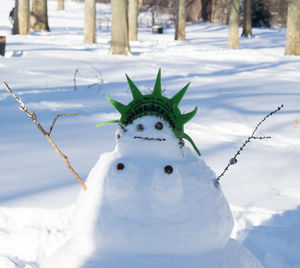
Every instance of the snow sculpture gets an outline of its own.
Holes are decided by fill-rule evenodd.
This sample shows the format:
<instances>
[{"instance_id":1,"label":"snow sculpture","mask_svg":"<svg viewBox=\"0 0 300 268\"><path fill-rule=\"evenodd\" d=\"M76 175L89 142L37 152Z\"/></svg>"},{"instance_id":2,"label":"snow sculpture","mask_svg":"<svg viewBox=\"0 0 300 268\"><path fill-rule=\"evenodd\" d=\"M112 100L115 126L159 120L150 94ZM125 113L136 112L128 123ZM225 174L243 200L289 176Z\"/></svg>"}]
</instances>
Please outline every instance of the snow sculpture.
<instances>
[{"instance_id":1,"label":"snow sculpture","mask_svg":"<svg viewBox=\"0 0 300 268\"><path fill-rule=\"evenodd\" d=\"M121 119L102 123L118 123L120 127L116 134L117 140L114 152L103 154L90 173L86 182L87 191L82 191L75 208L72 225L73 238L46 261L44 267L212 267L262 267L252 254L236 241L229 238L234 224L231 211L213 172L199 157L200 153L194 142L184 131L184 125L197 113L197 107L190 113L182 114L177 106L188 89L189 83L171 99L162 96L161 87L161 73L159 69L152 95L143 95L127 75L127 79L134 99L127 106L107 97L109 101L121 114ZM197 154L184 145L183 139L189 141Z\"/></svg>"}]
</instances>

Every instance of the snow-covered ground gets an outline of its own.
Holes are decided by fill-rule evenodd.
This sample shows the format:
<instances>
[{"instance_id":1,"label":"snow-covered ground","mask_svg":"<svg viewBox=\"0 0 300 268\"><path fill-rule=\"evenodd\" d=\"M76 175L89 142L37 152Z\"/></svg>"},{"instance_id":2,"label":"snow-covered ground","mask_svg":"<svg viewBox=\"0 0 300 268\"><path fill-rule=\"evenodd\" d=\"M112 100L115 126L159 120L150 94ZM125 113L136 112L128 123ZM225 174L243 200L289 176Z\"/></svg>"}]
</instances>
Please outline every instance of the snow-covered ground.
<instances>
[{"instance_id":1,"label":"snow-covered ground","mask_svg":"<svg viewBox=\"0 0 300 268\"><path fill-rule=\"evenodd\" d=\"M2 82L6 81L24 101L30 110L35 111L42 125L48 129L57 113L84 113L83 117L62 118L58 120L52 134L53 139L68 157L73 166L84 179L102 152L112 151L114 147L116 125L108 125L96 129L96 124L106 120L115 119L118 115L105 98L105 94L126 104L132 99L125 76L126 72L145 94L152 89L158 68L162 68L162 83L165 90L163 94L170 98L190 80L191 86L180 106L182 111L190 111L198 105L199 111L192 121L186 125L186 131L193 139L199 148L205 161L218 175L262 118L283 103L284 109L267 120L259 130L258 135L273 137L269 140L253 140L221 180L222 189L229 202L234 215L235 225L232 237L242 242L267 267L300 267L300 151L300 125L294 125L300 117L300 57L284 56L285 29L253 29L254 38L240 40L240 50L226 50L228 26L205 23L188 24L186 41L174 41L174 28L164 29L164 35L151 34L151 29L141 29L137 41L131 43L132 56L109 56L110 34L108 30L98 31L97 45L83 45L83 4L67 1L65 11L56 11L56 1L48 1L50 33L33 33L28 36L12 36L8 15L15 1L5 0L0 3L0 34L7 37L6 56L0 58L0 267L39 267L39 262L49 255L69 237L68 225L73 206L80 190L80 185L26 114L18 110L18 105L7 92Z\"/></svg>"}]
</instances>

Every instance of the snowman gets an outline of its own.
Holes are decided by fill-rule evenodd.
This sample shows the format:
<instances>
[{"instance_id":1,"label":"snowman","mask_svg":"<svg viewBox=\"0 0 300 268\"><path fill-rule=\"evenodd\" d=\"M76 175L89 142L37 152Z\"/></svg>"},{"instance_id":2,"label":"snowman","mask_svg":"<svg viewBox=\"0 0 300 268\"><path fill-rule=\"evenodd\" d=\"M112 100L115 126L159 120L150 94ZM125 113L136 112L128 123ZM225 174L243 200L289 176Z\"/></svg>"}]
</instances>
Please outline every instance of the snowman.
<instances>
[{"instance_id":1,"label":"snowman","mask_svg":"<svg viewBox=\"0 0 300 268\"><path fill-rule=\"evenodd\" d=\"M97 126L116 122L119 126L116 135L115 151L102 154L86 180L87 190L81 192L75 207L71 226L72 238L49 258L42 267L65 268L88 267L227 267L262 267L256 258L238 242L230 238L233 225L232 213L213 172L200 157L200 152L190 136L184 132L184 125L197 113L197 108L188 113L181 113L178 106L188 88L189 83L170 99L162 95L161 82L161 71L159 70L152 94L143 95L130 78L126 75L133 99L129 104L125 105L106 96L108 100L121 115L120 119L102 123ZM193 149L185 145L185 141L189 142Z\"/></svg>"}]
</instances>

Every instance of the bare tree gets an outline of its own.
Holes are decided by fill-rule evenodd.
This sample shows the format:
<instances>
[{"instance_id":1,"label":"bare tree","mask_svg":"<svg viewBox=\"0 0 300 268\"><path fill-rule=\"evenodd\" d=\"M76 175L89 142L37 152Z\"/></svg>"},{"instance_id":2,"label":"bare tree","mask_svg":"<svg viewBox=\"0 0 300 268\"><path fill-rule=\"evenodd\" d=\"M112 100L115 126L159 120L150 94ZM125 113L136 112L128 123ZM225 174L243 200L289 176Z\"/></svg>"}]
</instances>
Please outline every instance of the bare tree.
<instances>
[{"instance_id":1,"label":"bare tree","mask_svg":"<svg viewBox=\"0 0 300 268\"><path fill-rule=\"evenodd\" d=\"M138 15L138 0L128 0L128 26L129 36L129 40L134 41L138 40L137 39L137 33Z\"/></svg>"},{"instance_id":2,"label":"bare tree","mask_svg":"<svg viewBox=\"0 0 300 268\"><path fill-rule=\"evenodd\" d=\"M295 55L300 56L300 0L289 0L288 8L287 29L286 42L285 55Z\"/></svg>"},{"instance_id":3,"label":"bare tree","mask_svg":"<svg viewBox=\"0 0 300 268\"><path fill-rule=\"evenodd\" d=\"M186 26L186 4L185 0L177 0L176 5L176 21L175 36L175 40L185 40L186 38L185 28Z\"/></svg>"},{"instance_id":4,"label":"bare tree","mask_svg":"<svg viewBox=\"0 0 300 268\"><path fill-rule=\"evenodd\" d=\"M50 30L48 22L48 17L47 0L32 0L32 11L30 21L30 25L32 29L36 32L43 31L50 31Z\"/></svg>"},{"instance_id":5,"label":"bare tree","mask_svg":"<svg viewBox=\"0 0 300 268\"><path fill-rule=\"evenodd\" d=\"M30 29L29 24L30 11L29 2L31 1L27 0L15 0L15 11L14 22L12 32L14 34L28 35Z\"/></svg>"},{"instance_id":6,"label":"bare tree","mask_svg":"<svg viewBox=\"0 0 300 268\"><path fill-rule=\"evenodd\" d=\"M252 0L244 0L244 14L243 25L243 29L242 36L243 36L247 37L252 36Z\"/></svg>"},{"instance_id":7,"label":"bare tree","mask_svg":"<svg viewBox=\"0 0 300 268\"><path fill-rule=\"evenodd\" d=\"M229 33L228 44L228 48L239 48L239 0L231 0L230 5L231 5L230 8L229 27Z\"/></svg>"},{"instance_id":8,"label":"bare tree","mask_svg":"<svg viewBox=\"0 0 300 268\"><path fill-rule=\"evenodd\" d=\"M57 10L64 10L64 0L58 0Z\"/></svg>"},{"instance_id":9,"label":"bare tree","mask_svg":"<svg viewBox=\"0 0 300 268\"><path fill-rule=\"evenodd\" d=\"M112 14L111 38L111 53L114 54L122 54L127 55L131 53L130 50L128 34L128 20L127 16L128 1L126 0L111 0Z\"/></svg>"},{"instance_id":10,"label":"bare tree","mask_svg":"<svg viewBox=\"0 0 300 268\"><path fill-rule=\"evenodd\" d=\"M85 12L84 31L84 42L87 43L96 43L96 4L95 0L85 0Z\"/></svg>"}]
</instances>

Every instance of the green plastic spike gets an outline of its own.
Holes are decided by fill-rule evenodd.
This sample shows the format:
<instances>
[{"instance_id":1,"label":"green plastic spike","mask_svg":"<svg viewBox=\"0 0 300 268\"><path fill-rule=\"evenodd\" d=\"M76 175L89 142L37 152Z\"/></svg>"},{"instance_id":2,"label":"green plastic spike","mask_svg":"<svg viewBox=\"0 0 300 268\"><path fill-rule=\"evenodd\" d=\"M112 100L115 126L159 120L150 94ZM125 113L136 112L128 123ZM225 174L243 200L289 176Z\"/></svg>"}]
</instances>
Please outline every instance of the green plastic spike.
<instances>
[{"instance_id":1,"label":"green plastic spike","mask_svg":"<svg viewBox=\"0 0 300 268\"><path fill-rule=\"evenodd\" d=\"M189 121L194 117L197 112L198 108L196 106L193 111L185 114L182 114L180 118L180 123L183 125Z\"/></svg>"},{"instance_id":2,"label":"green plastic spike","mask_svg":"<svg viewBox=\"0 0 300 268\"><path fill-rule=\"evenodd\" d=\"M106 95L107 100L117 109L115 110L118 110L121 114L126 113L127 109L126 105L124 105L121 103L117 101L116 101L108 96Z\"/></svg>"},{"instance_id":3,"label":"green plastic spike","mask_svg":"<svg viewBox=\"0 0 300 268\"><path fill-rule=\"evenodd\" d=\"M96 127L99 127L107 124L114 123L120 123L120 120L110 120L112 121L108 121L97 124Z\"/></svg>"},{"instance_id":4,"label":"green plastic spike","mask_svg":"<svg viewBox=\"0 0 300 268\"><path fill-rule=\"evenodd\" d=\"M160 67L157 75L156 80L154 87L153 94L154 95L158 97L161 97L162 95L161 80L161 71Z\"/></svg>"},{"instance_id":5,"label":"green plastic spike","mask_svg":"<svg viewBox=\"0 0 300 268\"><path fill-rule=\"evenodd\" d=\"M174 106L175 104L177 107L185 94L190 84L190 81L186 86L179 91L176 95L171 98L171 100Z\"/></svg>"},{"instance_id":6,"label":"green plastic spike","mask_svg":"<svg viewBox=\"0 0 300 268\"><path fill-rule=\"evenodd\" d=\"M138 100L142 99L142 94L137 87L128 76L129 75L125 74L130 88L132 95L134 99L134 100Z\"/></svg>"}]
</instances>

